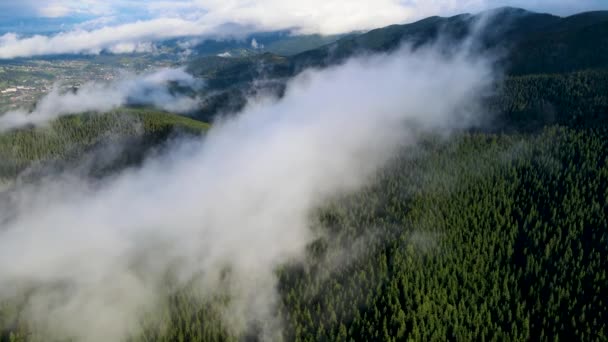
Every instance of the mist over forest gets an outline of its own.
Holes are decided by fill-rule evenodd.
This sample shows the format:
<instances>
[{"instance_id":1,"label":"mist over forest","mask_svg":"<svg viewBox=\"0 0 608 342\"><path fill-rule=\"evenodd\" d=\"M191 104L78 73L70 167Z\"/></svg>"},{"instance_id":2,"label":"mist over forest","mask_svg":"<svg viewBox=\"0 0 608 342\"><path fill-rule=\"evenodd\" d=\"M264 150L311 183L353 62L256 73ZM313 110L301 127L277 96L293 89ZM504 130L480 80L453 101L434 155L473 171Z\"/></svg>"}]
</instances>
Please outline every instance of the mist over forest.
<instances>
[{"instance_id":1,"label":"mist over forest","mask_svg":"<svg viewBox=\"0 0 608 342\"><path fill-rule=\"evenodd\" d=\"M0 7L15 18L0 17L0 137L0 341L294 341L563 340L602 341L607 338L608 182L608 8L602 2L542 0L527 5L516 2L399 2L394 0L312 3L263 0L250 3L185 0L171 4L156 0L145 3L91 2L84 5L68 0L54 0L45 5L32 1Z\"/></svg>"}]
</instances>

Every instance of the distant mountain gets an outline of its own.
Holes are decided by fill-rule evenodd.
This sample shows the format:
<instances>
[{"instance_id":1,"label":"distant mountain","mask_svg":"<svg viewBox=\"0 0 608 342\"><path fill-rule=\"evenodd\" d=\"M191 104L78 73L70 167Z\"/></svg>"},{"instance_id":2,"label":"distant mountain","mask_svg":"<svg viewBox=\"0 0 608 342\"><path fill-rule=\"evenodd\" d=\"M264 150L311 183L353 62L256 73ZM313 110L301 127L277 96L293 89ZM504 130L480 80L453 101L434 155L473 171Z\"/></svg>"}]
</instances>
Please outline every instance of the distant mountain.
<instances>
[{"instance_id":1,"label":"distant mountain","mask_svg":"<svg viewBox=\"0 0 608 342\"><path fill-rule=\"evenodd\" d=\"M563 18L554 15L530 12L522 9L507 7L484 12L476 15L463 14L447 18L441 17L431 17L409 24L388 26L357 35L353 34L321 47L303 52L289 57L289 61L295 71L311 66L323 66L336 63L359 53L391 51L405 42L417 47L435 42L439 39L444 43L458 43L472 34L478 38L480 50L492 50L498 52L509 51L504 59L509 74L521 74L563 72L608 66L608 26L608 11L589 12ZM201 64L205 60L195 60L191 65Z\"/></svg>"},{"instance_id":2,"label":"distant mountain","mask_svg":"<svg viewBox=\"0 0 608 342\"><path fill-rule=\"evenodd\" d=\"M534 31L516 41L512 50L510 67L509 71L514 74L551 73L567 72L593 68L608 68L608 11L585 13L561 19L554 24L540 30Z\"/></svg>"},{"instance_id":3,"label":"distant mountain","mask_svg":"<svg viewBox=\"0 0 608 342\"><path fill-rule=\"evenodd\" d=\"M189 66L189 71L198 76L207 79L212 93L206 97L207 104L198 115L205 120L209 120L218 113L237 111L245 102L245 98L253 92L265 91L263 85L280 96L284 88L283 81L309 67L324 67L341 62L348 58L359 54L391 51L404 44L409 44L416 48L430 44L438 43L448 51L468 37L474 37L479 51L500 56L499 63L508 76L560 74L589 70L608 69L608 11L588 12L562 18L554 15L530 12L519 8L504 7L475 15L463 14L450 17L431 17L409 24L388 26L361 34L348 36L326 45L291 56L280 56L269 53L253 55L242 58L205 57L194 59ZM556 106L552 105L568 97L538 89L539 78L520 77L517 82L507 82L503 94L510 93L508 88L517 85L518 89L535 89L536 98L514 103L514 97L495 100L501 105L491 105L521 117L526 113L537 110L539 103L544 103L543 108L559 108L553 111L554 122L583 123L581 115L589 102ZM597 93L597 87L587 87L577 101L587 98L593 99L593 113L601 113L607 108L608 94ZM576 74L554 80L560 84L560 91L577 90L581 74ZM587 73L582 79L595 84L602 84L605 74ZM575 121L564 108L576 108L578 117ZM553 75L541 79L546 83L552 84ZM592 121L600 123L603 116L598 114ZM253 80L267 80L264 84L252 84ZM531 127L537 127L540 123L537 117ZM508 120L509 115L505 114L501 117Z\"/></svg>"},{"instance_id":4,"label":"distant mountain","mask_svg":"<svg viewBox=\"0 0 608 342\"><path fill-rule=\"evenodd\" d=\"M478 38L481 50L508 51L504 60L508 74L522 74L563 72L608 66L608 11L590 12L563 18L548 14L530 12L522 9L506 7L480 13L476 15L464 14L447 18L439 17L432 17L410 24L390 26L374 30L364 34L340 40L332 44L294 56L294 63L305 65L322 65L339 61L363 51L383 52L392 50L406 42L415 47L435 42L440 38L445 43L458 43L472 34Z\"/></svg>"},{"instance_id":5,"label":"distant mountain","mask_svg":"<svg viewBox=\"0 0 608 342\"><path fill-rule=\"evenodd\" d=\"M219 55L225 57L245 57L269 52L277 55L288 56L294 55L308 50L315 49L334 42L342 38L351 36L347 34L337 35L295 35L288 31L274 31L272 32L261 32L253 33L243 37L237 38L206 39L199 41L195 39L173 39L159 44L163 47L189 49L189 52L195 56L204 57Z\"/></svg>"}]
</instances>

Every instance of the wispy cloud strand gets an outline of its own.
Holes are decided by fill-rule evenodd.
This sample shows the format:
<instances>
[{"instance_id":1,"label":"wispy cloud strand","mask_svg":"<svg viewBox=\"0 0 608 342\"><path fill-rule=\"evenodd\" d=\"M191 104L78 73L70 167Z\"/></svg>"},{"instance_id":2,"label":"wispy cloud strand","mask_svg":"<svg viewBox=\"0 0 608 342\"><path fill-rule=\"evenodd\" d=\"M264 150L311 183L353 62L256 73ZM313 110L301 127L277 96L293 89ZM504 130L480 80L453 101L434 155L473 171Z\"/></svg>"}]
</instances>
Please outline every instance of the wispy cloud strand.
<instances>
[{"instance_id":1,"label":"wispy cloud strand","mask_svg":"<svg viewBox=\"0 0 608 342\"><path fill-rule=\"evenodd\" d=\"M239 330L255 319L265 322L264 332L269 333L276 296L275 268L289 260L298 260L313 237L309 220L312 211L337 195L358 189L403 145L413 144L418 130L444 132L476 123L475 103L493 81L493 73L486 59L473 59L460 55L452 57L430 50L412 51L406 48L391 55L360 58L330 69L304 72L288 84L285 96L279 101L253 101L236 117L215 123L204 140L179 145L163 156L149 160L140 169L124 171L93 187L72 179L54 180L17 189L11 194L13 208L0 207L0 301L9 300L22 291L28 292L23 314L35 327L80 341L120 341L137 332L139 313L157 309L168 273L174 275L179 286L193 280L205 297L226 292L231 298L226 307L230 327Z\"/></svg>"},{"instance_id":2,"label":"wispy cloud strand","mask_svg":"<svg viewBox=\"0 0 608 342\"><path fill-rule=\"evenodd\" d=\"M29 125L40 125L65 115L87 112L106 112L128 104L136 104L149 105L172 112L184 113L195 109L198 103L198 98L172 93L170 89L170 82L196 89L203 86L202 81L196 79L182 69L167 69L159 70L153 73L138 76L130 75L124 75L120 80L109 83L86 83L75 91L62 91L59 85L37 103L34 111L18 110L10 111L0 115L0 132Z\"/></svg>"}]
</instances>

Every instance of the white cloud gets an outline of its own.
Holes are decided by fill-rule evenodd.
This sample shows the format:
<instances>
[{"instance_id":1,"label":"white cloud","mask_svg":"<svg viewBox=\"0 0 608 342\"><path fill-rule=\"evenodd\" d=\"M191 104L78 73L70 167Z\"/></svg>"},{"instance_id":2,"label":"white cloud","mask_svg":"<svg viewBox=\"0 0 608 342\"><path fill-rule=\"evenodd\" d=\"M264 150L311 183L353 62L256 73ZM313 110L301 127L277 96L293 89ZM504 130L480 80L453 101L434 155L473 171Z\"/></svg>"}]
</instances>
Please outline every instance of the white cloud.
<instances>
[{"instance_id":1,"label":"white cloud","mask_svg":"<svg viewBox=\"0 0 608 342\"><path fill-rule=\"evenodd\" d=\"M42 7L39 12L42 16L52 18L63 17L71 13L71 9L67 7L60 4L52 4Z\"/></svg>"},{"instance_id":2,"label":"white cloud","mask_svg":"<svg viewBox=\"0 0 608 342\"><path fill-rule=\"evenodd\" d=\"M259 43L254 37L251 41L251 44L250 44L253 49L262 49L264 48L264 44Z\"/></svg>"},{"instance_id":3,"label":"white cloud","mask_svg":"<svg viewBox=\"0 0 608 342\"><path fill-rule=\"evenodd\" d=\"M201 87L201 82L181 69L162 69L153 73L137 76L125 75L119 80L112 83L86 83L75 92L63 92L57 87L38 102L35 109L31 112L22 110L10 111L0 115L0 132L28 125L42 125L61 116L77 113L88 112L106 112L129 103L151 105L164 110L180 113L184 113L192 110L198 105L198 99L186 96L174 95L168 91L168 82L176 82L180 85L196 88Z\"/></svg>"},{"instance_id":4,"label":"white cloud","mask_svg":"<svg viewBox=\"0 0 608 342\"><path fill-rule=\"evenodd\" d=\"M93 21L95 29L89 31L79 30L64 32L52 37L41 37L19 38L12 36L6 36L0 39L0 58L8 58L65 53L94 53L103 49L112 50L115 45L127 43L135 47L139 44L167 38L190 36L232 34L236 32L226 32L227 24L235 24L238 29L243 31L293 29L300 33L315 33L330 34L369 29L397 23L402 23L433 15L448 15L466 11L477 11L503 5L523 6L534 10L556 12L562 14L591 9L608 9L608 2L601 0L438 0L300 0L293 1L277 0L187 0L177 1L155 0L102 1L96 0L77 1L73 0L40 1L39 15L54 16L78 14L114 18L115 22L125 23L99 28L100 22ZM24 1L23 9L31 12L35 0ZM14 12L18 5L0 5L0 10L5 7Z\"/></svg>"},{"instance_id":5,"label":"white cloud","mask_svg":"<svg viewBox=\"0 0 608 342\"><path fill-rule=\"evenodd\" d=\"M28 292L23 315L36 327L49 327L51 333L70 336L79 341L120 341L136 330L140 312L157 309L168 273L176 276L178 286L193 280L204 297L228 292L227 326L239 330L253 320L262 320L264 333L272 333L273 305L276 301L276 267L290 260L298 260L313 237L309 220L311 211L337 195L358 189L386 162L401 145L414 143L417 130L446 132L455 127L467 127L476 121L475 112L469 111L493 80L489 64L484 59L470 59L460 55L452 57L433 51L402 49L394 54L356 59L334 68L304 72L289 83L284 98L278 102L254 100L238 116L215 124L204 139L172 150L164 156L150 160L139 169L128 170L93 186L69 178L16 189L11 195L17 208L0 208L0 301L12 298L16 291ZM266 334L266 340L277 340Z\"/></svg>"},{"instance_id":6,"label":"white cloud","mask_svg":"<svg viewBox=\"0 0 608 342\"><path fill-rule=\"evenodd\" d=\"M131 53L135 52L137 53L152 52L156 50L154 45L149 42L125 42L119 43L113 45L108 48L108 51L115 54L127 53Z\"/></svg>"},{"instance_id":7,"label":"white cloud","mask_svg":"<svg viewBox=\"0 0 608 342\"><path fill-rule=\"evenodd\" d=\"M140 21L122 25L106 27L90 31L78 30L61 33L50 37L39 35L26 38L21 38L11 33L0 36L0 58L13 58L17 57L69 53L97 53L103 49L112 49L124 44L138 44L180 36L190 36L203 34L210 30L203 23L191 22L176 18L161 18L145 21Z\"/></svg>"}]
</instances>

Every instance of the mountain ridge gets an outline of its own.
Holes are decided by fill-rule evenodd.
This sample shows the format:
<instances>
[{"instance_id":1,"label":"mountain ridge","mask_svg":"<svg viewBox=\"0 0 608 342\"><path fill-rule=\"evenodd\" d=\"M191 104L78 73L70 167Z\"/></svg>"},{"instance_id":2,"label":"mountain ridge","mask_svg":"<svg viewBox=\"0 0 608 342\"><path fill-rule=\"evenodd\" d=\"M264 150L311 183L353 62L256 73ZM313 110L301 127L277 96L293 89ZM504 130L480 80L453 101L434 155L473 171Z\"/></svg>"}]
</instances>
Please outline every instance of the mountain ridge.
<instances>
[{"instance_id":1,"label":"mountain ridge","mask_svg":"<svg viewBox=\"0 0 608 342\"><path fill-rule=\"evenodd\" d=\"M608 26L608 11L585 12L565 17L533 12L518 8L504 7L473 15L465 13L449 17L432 16L412 23L389 26L372 30L358 35L346 37L327 45L291 56L283 56L267 53L244 58L222 59L218 57L194 59L188 66L188 71L197 76L208 80L210 87L205 106L195 115L205 121L212 120L217 113L235 112L246 103L246 99L260 91L260 84L252 84L254 79L267 80L268 90L281 96L285 88L285 81L308 67L322 68L341 63L351 57L363 54L391 52L406 43L416 49L422 46L436 44L439 40L449 49L462 43L482 20L485 29L478 33L477 52L498 56L498 67L509 77L518 76L575 73L580 71L608 69ZM208 68L210 60L221 63L217 68ZM548 93L546 98L554 98Z\"/></svg>"}]
</instances>

